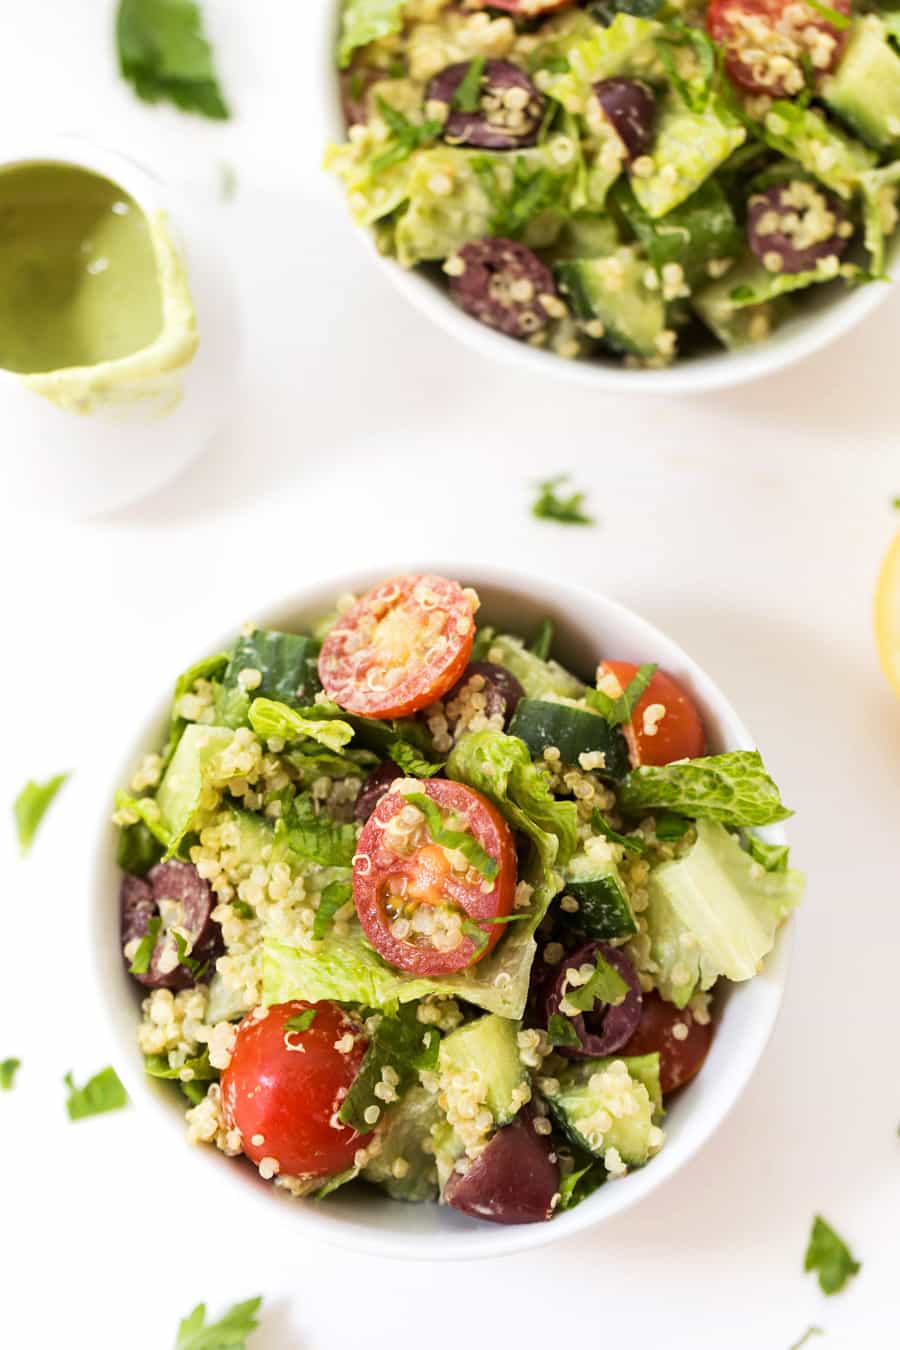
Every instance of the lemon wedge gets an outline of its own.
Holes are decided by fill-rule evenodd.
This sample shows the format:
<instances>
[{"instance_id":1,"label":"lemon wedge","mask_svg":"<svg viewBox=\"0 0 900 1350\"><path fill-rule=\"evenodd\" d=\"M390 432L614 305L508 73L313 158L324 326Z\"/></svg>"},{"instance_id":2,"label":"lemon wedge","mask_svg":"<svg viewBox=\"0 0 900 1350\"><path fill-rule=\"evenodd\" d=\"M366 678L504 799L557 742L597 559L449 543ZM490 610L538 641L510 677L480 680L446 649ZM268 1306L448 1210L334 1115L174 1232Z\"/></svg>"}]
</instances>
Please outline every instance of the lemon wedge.
<instances>
[{"instance_id":1,"label":"lemon wedge","mask_svg":"<svg viewBox=\"0 0 900 1350\"><path fill-rule=\"evenodd\" d=\"M900 696L900 533L898 531L884 559L877 583L875 599L875 629L878 652L884 672L896 691Z\"/></svg>"}]
</instances>

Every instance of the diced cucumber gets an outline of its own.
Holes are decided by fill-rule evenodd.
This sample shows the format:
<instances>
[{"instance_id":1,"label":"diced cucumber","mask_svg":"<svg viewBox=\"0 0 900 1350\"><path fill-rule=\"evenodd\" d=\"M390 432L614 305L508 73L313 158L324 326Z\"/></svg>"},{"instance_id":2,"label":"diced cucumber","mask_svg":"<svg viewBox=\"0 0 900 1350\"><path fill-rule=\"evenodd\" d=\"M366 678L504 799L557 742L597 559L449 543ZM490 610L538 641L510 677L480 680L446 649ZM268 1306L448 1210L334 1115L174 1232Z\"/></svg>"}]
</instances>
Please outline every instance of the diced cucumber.
<instances>
[{"instance_id":1,"label":"diced cucumber","mask_svg":"<svg viewBox=\"0 0 900 1350\"><path fill-rule=\"evenodd\" d=\"M590 937L599 940L608 940L627 937L638 933L638 926L618 868L612 860L596 861L586 854L579 854L571 861L563 890L578 901L578 911L569 916L573 926Z\"/></svg>"},{"instance_id":2,"label":"diced cucumber","mask_svg":"<svg viewBox=\"0 0 900 1350\"><path fill-rule=\"evenodd\" d=\"M603 752L606 764L596 772L611 778L623 778L630 768L626 742L619 728L610 725L603 716L590 710L548 700L525 698L519 702L509 728L509 734L524 741L534 759L541 759L545 748L556 747L564 764L578 765L581 753Z\"/></svg>"},{"instance_id":3,"label":"diced cucumber","mask_svg":"<svg viewBox=\"0 0 900 1350\"><path fill-rule=\"evenodd\" d=\"M230 743L234 734L230 729L199 724L189 724L184 731L159 786L156 797L160 812L160 820L167 837L169 854L175 852L186 834L194 827L209 764L213 757Z\"/></svg>"},{"instance_id":4,"label":"diced cucumber","mask_svg":"<svg viewBox=\"0 0 900 1350\"><path fill-rule=\"evenodd\" d=\"M821 93L825 104L866 143L882 151L900 142L900 58L890 44L885 26L875 14L854 19L846 49L834 73L823 82Z\"/></svg>"},{"instance_id":5,"label":"diced cucumber","mask_svg":"<svg viewBox=\"0 0 900 1350\"><path fill-rule=\"evenodd\" d=\"M517 1091L528 1079L528 1073L520 1058L517 1041L519 1023L490 1013L458 1028L442 1039L439 1055L439 1073L442 1080L457 1073L474 1074L477 1080L477 1095L491 1113L497 1126L509 1123L521 1105Z\"/></svg>"},{"instance_id":6,"label":"diced cucumber","mask_svg":"<svg viewBox=\"0 0 900 1350\"><path fill-rule=\"evenodd\" d=\"M568 299L577 318L583 322L602 322L604 340L614 349L646 357L659 356L657 340L666 326L665 305L659 289L648 289L645 278L648 266L631 247L622 247L609 257L558 262L554 269L561 290Z\"/></svg>"},{"instance_id":7,"label":"diced cucumber","mask_svg":"<svg viewBox=\"0 0 900 1350\"><path fill-rule=\"evenodd\" d=\"M607 215L580 213L566 222L555 244L547 253L553 261L587 258L602 258L614 253L621 243L620 232L612 218Z\"/></svg>"},{"instance_id":8,"label":"diced cucumber","mask_svg":"<svg viewBox=\"0 0 900 1350\"><path fill-rule=\"evenodd\" d=\"M652 153L654 171L646 176L632 175L631 182L635 196L646 214L654 220L664 216L691 196L746 139L746 129L728 113L712 104L704 112L693 112L673 98L662 109Z\"/></svg>"},{"instance_id":9,"label":"diced cucumber","mask_svg":"<svg viewBox=\"0 0 900 1350\"><path fill-rule=\"evenodd\" d=\"M431 1140L431 1129L442 1117L436 1096L417 1084L409 1090L398 1104L385 1113L379 1132L380 1150L366 1165L362 1173L364 1179L383 1187L392 1198L410 1202L421 1202L433 1199L437 1196L437 1177L434 1157L422 1148L423 1143ZM393 1172L394 1164L401 1159L407 1167L399 1177Z\"/></svg>"},{"instance_id":10,"label":"diced cucumber","mask_svg":"<svg viewBox=\"0 0 900 1350\"><path fill-rule=\"evenodd\" d=\"M528 696L532 698L542 698L549 694L559 697L577 699L584 695L585 685L553 659L545 660L526 649L520 638L505 634L495 634L489 630L482 630L479 634L479 646L478 659L485 659L506 667L519 681Z\"/></svg>"},{"instance_id":11,"label":"diced cucumber","mask_svg":"<svg viewBox=\"0 0 900 1350\"><path fill-rule=\"evenodd\" d=\"M611 1147L618 1152L623 1162L630 1166L643 1166L662 1144L655 1124L661 1115L662 1100L659 1079L659 1057L656 1053L639 1057L597 1059L582 1061L563 1072L558 1078L559 1088L547 1098L555 1118L576 1145L602 1159Z\"/></svg>"},{"instance_id":12,"label":"diced cucumber","mask_svg":"<svg viewBox=\"0 0 900 1350\"><path fill-rule=\"evenodd\" d=\"M658 220L652 219L639 203L631 187L625 182L618 184L613 193L613 201L636 237L643 251L658 272L669 262L681 265L689 285L708 277L707 264L737 258L741 253L744 241L731 207L720 185L711 178L680 205Z\"/></svg>"},{"instance_id":13,"label":"diced cucumber","mask_svg":"<svg viewBox=\"0 0 900 1350\"><path fill-rule=\"evenodd\" d=\"M790 292L834 280L834 273L825 268L799 273L774 273L767 270L754 258L749 256L722 278L695 292L691 298L692 306L705 325L730 348L738 348L768 336L775 318L785 303L783 298Z\"/></svg>"}]
</instances>

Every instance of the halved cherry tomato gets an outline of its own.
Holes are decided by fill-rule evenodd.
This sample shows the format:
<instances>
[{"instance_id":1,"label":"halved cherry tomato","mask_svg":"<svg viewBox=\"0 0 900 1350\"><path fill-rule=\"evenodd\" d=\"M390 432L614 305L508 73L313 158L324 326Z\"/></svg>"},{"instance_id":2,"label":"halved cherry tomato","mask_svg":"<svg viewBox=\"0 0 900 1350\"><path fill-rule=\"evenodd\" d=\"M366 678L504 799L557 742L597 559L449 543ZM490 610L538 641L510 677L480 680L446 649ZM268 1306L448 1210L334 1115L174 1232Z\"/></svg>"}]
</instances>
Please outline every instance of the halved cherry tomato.
<instances>
[{"instance_id":1,"label":"halved cherry tomato","mask_svg":"<svg viewBox=\"0 0 900 1350\"><path fill-rule=\"evenodd\" d=\"M429 976L458 972L485 957L503 934L507 925L490 921L509 915L514 907L517 868L514 842L510 829L495 807L476 790L449 780L433 779L419 783L419 789L439 807L445 829L460 830L471 836L497 865L496 875L490 880L459 852L435 842L421 812L411 809L404 796L392 790L381 799L360 835L353 866L353 892L358 916L369 941L388 962L402 970Z\"/></svg>"},{"instance_id":2,"label":"halved cherry tomato","mask_svg":"<svg viewBox=\"0 0 900 1350\"><path fill-rule=\"evenodd\" d=\"M660 1083L663 1094L667 1094L686 1084L698 1073L704 1062L710 1047L713 1029L712 1023L700 1024L687 1009L681 1010L663 1000L657 992L644 994L641 1021L635 1033L619 1053L623 1056L637 1056L658 1052L660 1057Z\"/></svg>"},{"instance_id":3,"label":"halved cherry tomato","mask_svg":"<svg viewBox=\"0 0 900 1350\"><path fill-rule=\"evenodd\" d=\"M724 49L727 72L734 83L751 93L763 93L776 97L799 94L806 82L804 67L809 60L815 75L824 75L834 68L846 44L847 32L836 28L821 14L797 0L710 0L705 24L713 40ZM829 7L846 16L852 13L851 0L829 0Z\"/></svg>"},{"instance_id":4,"label":"halved cherry tomato","mask_svg":"<svg viewBox=\"0 0 900 1350\"><path fill-rule=\"evenodd\" d=\"M374 587L341 616L324 641L319 659L319 674L326 694L343 708L358 715L380 718L406 716L436 701L456 683L468 662L474 640L473 597L452 580L425 574L397 576Z\"/></svg>"},{"instance_id":5,"label":"halved cherry tomato","mask_svg":"<svg viewBox=\"0 0 900 1350\"><path fill-rule=\"evenodd\" d=\"M705 754L705 733L699 713L691 698L672 677L658 669L645 692L635 706L631 722L623 728L633 764L664 765L683 758L695 758ZM635 664L621 661L604 661L598 668L598 682L611 673L617 681L623 691L639 669ZM664 712L658 719L655 715L660 707Z\"/></svg>"},{"instance_id":6,"label":"halved cherry tomato","mask_svg":"<svg viewBox=\"0 0 900 1350\"><path fill-rule=\"evenodd\" d=\"M329 1176L352 1165L354 1154L369 1138L336 1121L341 1102L357 1073L369 1043L360 1024L336 1004L325 1001L313 1004L295 1000L251 1012L240 1024L229 1067L221 1074L222 1099L227 1126L241 1130L243 1152L257 1164L266 1157L277 1161L279 1174L312 1178ZM312 1009L316 1013L307 1031L287 1031L285 1022ZM347 1049L336 1047L345 1041Z\"/></svg>"}]
</instances>

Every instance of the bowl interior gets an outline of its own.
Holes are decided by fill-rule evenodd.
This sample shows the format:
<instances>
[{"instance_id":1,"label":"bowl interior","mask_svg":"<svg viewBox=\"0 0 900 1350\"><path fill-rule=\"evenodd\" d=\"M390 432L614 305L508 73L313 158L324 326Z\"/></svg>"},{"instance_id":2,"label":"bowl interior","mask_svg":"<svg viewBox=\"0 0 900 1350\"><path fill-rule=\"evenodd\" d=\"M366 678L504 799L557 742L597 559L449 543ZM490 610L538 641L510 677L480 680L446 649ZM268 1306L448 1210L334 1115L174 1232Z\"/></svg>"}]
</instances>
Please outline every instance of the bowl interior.
<instances>
[{"instance_id":1,"label":"bowl interior","mask_svg":"<svg viewBox=\"0 0 900 1350\"><path fill-rule=\"evenodd\" d=\"M750 983L730 988L718 1001L717 1031L707 1063L699 1078L674 1101L665 1123L667 1142L650 1166L601 1189L573 1211L557 1215L551 1223L509 1228L479 1223L438 1205L405 1205L366 1191L338 1192L324 1202L296 1201L261 1181L251 1165L228 1159L211 1147L196 1150L197 1167L217 1168L220 1184L232 1185L236 1202L259 1206L256 1221L269 1227L279 1224L373 1254L414 1259L469 1259L534 1247L582 1229L633 1204L681 1166L703 1144L734 1103L752 1073L772 1029L784 983L789 937L783 931L763 973ZM752 748L755 744L724 697L708 677L673 641L617 603L589 592L500 569L430 563L420 569L450 574L475 587L483 600L478 620L527 635L548 615L556 624L555 652L562 661L589 679L598 660L605 656L660 663L690 689L703 714L712 749ZM118 941L118 879L113 828L106 824L97 843L94 879L94 939L100 986L119 1047L123 1075L135 1100L149 1099L172 1135L172 1148L184 1147L183 1104L173 1087L145 1077L135 1035L142 993L124 971ZM254 617L263 625L302 630L328 611L339 593L362 590L392 571L383 569L326 582ZM165 699L141 727L109 792L126 783L144 751L157 747L169 712ZM207 651L222 650L223 640L207 642L202 652L181 654L180 668ZM777 827L768 833L774 841L783 837Z\"/></svg>"}]
</instances>

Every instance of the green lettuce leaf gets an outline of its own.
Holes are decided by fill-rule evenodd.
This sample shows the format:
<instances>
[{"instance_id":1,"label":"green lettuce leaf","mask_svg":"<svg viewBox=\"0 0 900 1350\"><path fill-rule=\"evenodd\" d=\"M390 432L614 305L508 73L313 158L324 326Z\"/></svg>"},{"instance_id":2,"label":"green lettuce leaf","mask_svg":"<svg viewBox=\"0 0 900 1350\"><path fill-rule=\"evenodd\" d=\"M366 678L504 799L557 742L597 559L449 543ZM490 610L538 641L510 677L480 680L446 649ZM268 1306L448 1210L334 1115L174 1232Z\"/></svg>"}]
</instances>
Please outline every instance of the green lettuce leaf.
<instances>
[{"instance_id":1,"label":"green lettuce leaf","mask_svg":"<svg viewBox=\"0 0 900 1350\"><path fill-rule=\"evenodd\" d=\"M644 177L632 176L631 183L633 194L644 211L653 221L663 217L691 197L746 139L746 129L722 105L712 102L701 112L691 110L673 97L663 105L653 149L654 172Z\"/></svg>"},{"instance_id":2,"label":"green lettuce leaf","mask_svg":"<svg viewBox=\"0 0 900 1350\"><path fill-rule=\"evenodd\" d=\"M345 69L350 63L354 51L374 41L401 31L405 0L346 0L343 10L338 48L338 63Z\"/></svg>"},{"instance_id":3,"label":"green lettuce leaf","mask_svg":"<svg viewBox=\"0 0 900 1350\"><path fill-rule=\"evenodd\" d=\"M263 740L278 738L289 741L305 738L314 741L335 752L339 751L353 739L354 731L348 723L340 719L316 717L316 704L310 708L294 709L281 702L266 698L255 698L250 705L248 714L250 725L258 737Z\"/></svg>"},{"instance_id":4,"label":"green lettuce leaf","mask_svg":"<svg viewBox=\"0 0 900 1350\"><path fill-rule=\"evenodd\" d=\"M297 795L288 810L276 824L274 836L276 845L283 841L298 858L325 867L350 867L356 846L357 830L353 824L335 821L326 811L317 812L310 795Z\"/></svg>"},{"instance_id":5,"label":"green lettuce leaf","mask_svg":"<svg viewBox=\"0 0 900 1350\"><path fill-rule=\"evenodd\" d=\"M209 775L212 760L231 742L234 734L231 729L190 723L184 731L157 790L156 798L144 798L127 803L140 814L144 822L159 841L165 845L168 856L175 855L187 834L196 829L201 810L201 800Z\"/></svg>"},{"instance_id":6,"label":"green lettuce leaf","mask_svg":"<svg viewBox=\"0 0 900 1350\"><path fill-rule=\"evenodd\" d=\"M228 653L222 652L202 659L190 666L178 676L174 688L168 740L162 754L163 768L167 766L189 721L179 711L179 705L184 695L191 693L197 681L203 680L215 683L219 682L228 664Z\"/></svg>"},{"instance_id":7,"label":"green lettuce leaf","mask_svg":"<svg viewBox=\"0 0 900 1350\"><path fill-rule=\"evenodd\" d=\"M761 130L767 144L798 163L809 173L845 199L849 199L860 184L861 175L875 166L877 158L868 148L827 121L821 113L810 108L802 108L786 100L779 100L773 103L762 124Z\"/></svg>"},{"instance_id":8,"label":"green lettuce leaf","mask_svg":"<svg viewBox=\"0 0 900 1350\"><path fill-rule=\"evenodd\" d=\"M561 72L545 86L547 92L571 113L583 115L594 84L599 80L617 76L659 78L663 72L655 46L655 37L663 31L654 20L620 12L606 29L595 27L589 36L576 35L568 44L563 44L563 53L568 63L568 69Z\"/></svg>"},{"instance_id":9,"label":"green lettuce leaf","mask_svg":"<svg viewBox=\"0 0 900 1350\"><path fill-rule=\"evenodd\" d=\"M218 82L212 52L204 34L200 7L192 0L120 0L116 23L116 36L120 71L141 99L151 102L167 99L182 110L196 112L213 119L227 119L230 114Z\"/></svg>"},{"instance_id":10,"label":"green lettuce leaf","mask_svg":"<svg viewBox=\"0 0 900 1350\"><path fill-rule=\"evenodd\" d=\"M896 229L898 197L900 193L900 159L884 168L868 171L862 174L860 180L862 197L865 246L871 257L870 271L876 279L886 279L886 242Z\"/></svg>"},{"instance_id":11,"label":"green lettuce leaf","mask_svg":"<svg viewBox=\"0 0 900 1350\"><path fill-rule=\"evenodd\" d=\"M619 787L618 805L628 815L641 815L658 808L665 808L689 817L715 820L734 827L761 826L784 820L793 813L783 805L777 786L766 771L759 751L738 751L659 766L640 766L632 771Z\"/></svg>"},{"instance_id":12,"label":"green lettuce leaf","mask_svg":"<svg viewBox=\"0 0 900 1350\"><path fill-rule=\"evenodd\" d=\"M419 1069L432 1069L436 1067L441 1037L436 1028L427 1026L418 1020L416 1007L408 1005L399 1009L396 1014L383 1016L371 1037L364 1059L339 1111L340 1120L363 1134L372 1128L372 1123L366 1120L366 1112L375 1106L381 1112L385 1105L375 1094L374 1088L382 1081L382 1070L386 1067L392 1068L399 1078L394 1088L399 1099L412 1084Z\"/></svg>"},{"instance_id":13,"label":"green lettuce leaf","mask_svg":"<svg viewBox=\"0 0 900 1350\"><path fill-rule=\"evenodd\" d=\"M746 849L750 856L764 867L766 871L777 872L784 872L788 870L790 849L788 845L776 845L767 842L754 833L748 832L745 839ZM657 838L659 833L657 826Z\"/></svg>"},{"instance_id":14,"label":"green lettuce leaf","mask_svg":"<svg viewBox=\"0 0 900 1350\"><path fill-rule=\"evenodd\" d=\"M379 1123L380 1151L365 1165L363 1179L383 1187L392 1198L412 1202L420 1202L437 1198L434 1156L423 1149L423 1145L431 1145L431 1128L444 1118L435 1094L415 1084L405 1094L400 1102L388 1108ZM402 1177L394 1177L392 1165L400 1157L408 1165Z\"/></svg>"},{"instance_id":15,"label":"green lettuce leaf","mask_svg":"<svg viewBox=\"0 0 900 1350\"><path fill-rule=\"evenodd\" d=\"M275 701L293 708L311 704L321 688L317 668L317 659L321 644L309 636L256 628L250 635L240 635L229 656L217 704L217 721L223 725L236 727L246 724L251 699L262 698ZM259 674L259 682L248 692L241 683L241 676L246 670Z\"/></svg>"}]
</instances>

